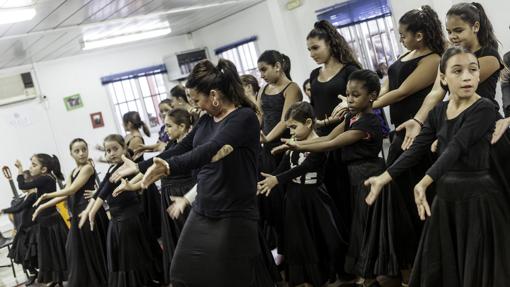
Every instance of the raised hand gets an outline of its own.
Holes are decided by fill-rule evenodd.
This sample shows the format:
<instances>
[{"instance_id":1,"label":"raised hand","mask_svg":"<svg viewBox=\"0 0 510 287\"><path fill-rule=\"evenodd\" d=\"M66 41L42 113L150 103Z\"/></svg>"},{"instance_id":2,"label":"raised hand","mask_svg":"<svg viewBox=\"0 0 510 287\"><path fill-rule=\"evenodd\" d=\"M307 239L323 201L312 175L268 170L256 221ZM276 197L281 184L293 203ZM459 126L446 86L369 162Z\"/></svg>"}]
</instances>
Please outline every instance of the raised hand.
<instances>
[{"instance_id":1,"label":"raised hand","mask_svg":"<svg viewBox=\"0 0 510 287\"><path fill-rule=\"evenodd\" d=\"M79 214L79 216L80 220L78 226L80 230L86 222L88 218L88 212L89 211L85 210L83 211Z\"/></svg>"},{"instance_id":2,"label":"raised hand","mask_svg":"<svg viewBox=\"0 0 510 287\"><path fill-rule=\"evenodd\" d=\"M348 107L347 98L342 95L338 95L338 97L341 101L334 109L331 115L332 117L336 118L340 118L348 111Z\"/></svg>"},{"instance_id":3,"label":"raised hand","mask_svg":"<svg viewBox=\"0 0 510 287\"><path fill-rule=\"evenodd\" d=\"M88 200L89 199L91 199L94 195L96 191L94 190L85 190L84 193L84 198Z\"/></svg>"},{"instance_id":4,"label":"raised hand","mask_svg":"<svg viewBox=\"0 0 510 287\"><path fill-rule=\"evenodd\" d=\"M156 157L155 159L154 157L154 162L144 175L143 179L142 180L142 188L145 189L151 184L160 179L161 177L166 176L170 174L170 170L169 166L167 162L160 158Z\"/></svg>"},{"instance_id":5,"label":"raised hand","mask_svg":"<svg viewBox=\"0 0 510 287\"><path fill-rule=\"evenodd\" d=\"M120 180L122 178L139 172L138 167L136 163L129 159L124 155L122 155L122 158L123 162L122 166L117 169L110 177L110 182L116 182Z\"/></svg>"},{"instance_id":6,"label":"raised hand","mask_svg":"<svg viewBox=\"0 0 510 287\"><path fill-rule=\"evenodd\" d=\"M275 176L261 172L261 175L265 177L262 181L258 182L257 187L257 195L262 195L269 196L271 191L278 183L276 176Z\"/></svg>"},{"instance_id":7,"label":"raised hand","mask_svg":"<svg viewBox=\"0 0 510 287\"><path fill-rule=\"evenodd\" d=\"M37 207L40 203L48 198L48 195L46 194L42 194L33 205L33 207Z\"/></svg>"},{"instance_id":8,"label":"raised hand","mask_svg":"<svg viewBox=\"0 0 510 287\"><path fill-rule=\"evenodd\" d=\"M368 205L372 205L377 199L381 192L384 186L390 182L391 180L391 176L386 172L384 172L384 173L378 176L368 178L364 183L365 186L370 186L370 191L368 195L366 196L365 201Z\"/></svg>"},{"instance_id":9,"label":"raised hand","mask_svg":"<svg viewBox=\"0 0 510 287\"><path fill-rule=\"evenodd\" d=\"M211 161L212 162L216 162L222 159L232 153L234 149L233 148L231 145L224 145L213 157Z\"/></svg>"},{"instance_id":10,"label":"raised hand","mask_svg":"<svg viewBox=\"0 0 510 287\"><path fill-rule=\"evenodd\" d=\"M510 126L510 117L508 118L502 119L497 121L495 129L491 140L491 144L494 144L498 142L499 140L508 129Z\"/></svg>"},{"instance_id":11,"label":"raised hand","mask_svg":"<svg viewBox=\"0 0 510 287\"><path fill-rule=\"evenodd\" d=\"M421 130L421 126L418 122L413 119L410 119L398 126L396 129L397 132L405 129L405 131L406 131L404 140L401 146L402 150L406 150L410 148L414 140L419 134Z\"/></svg>"},{"instance_id":12,"label":"raised hand","mask_svg":"<svg viewBox=\"0 0 510 287\"><path fill-rule=\"evenodd\" d=\"M125 191L132 191L136 190L135 186L127 180L125 179L121 179L121 184L113 191L112 196L115 197L116 197Z\"/></svg>"},{"instance_id":13,"label":"raised hand","mask_svg":"<svg viewBox=\"0 0 510 287\"><path fill-rule=\"evenodd\" d=\"M14 165L16 165L14 166L18 169L18 173L21 174L23 173L23 168L21 162L18 160L16 160Z\"/></svg>"},{"instance_id":14,"label":"raised hand","mask_svg":"<svg viewBox=\"0 0 510 287\"><path fill-rule=\"evenodd\" d=\"M170 198L173 202L166 210L170 217L175 220L183 214L187 206L190 205L189 201L184 197L177 197L171 196Z\"/></svg>"},{"instance_id":15,"label":"raised hand","mask_svg":"<svg viewBox=\"0 0 510 287\"><path fill-rule=\"evenodd\" d=\"M419 183L415 186L414 191L414 193L415 201L418 211L419 216L421 220L425 220L427 216L431 217L431 211L426 196L426 187Z\"/></svg>"}]
</instances>

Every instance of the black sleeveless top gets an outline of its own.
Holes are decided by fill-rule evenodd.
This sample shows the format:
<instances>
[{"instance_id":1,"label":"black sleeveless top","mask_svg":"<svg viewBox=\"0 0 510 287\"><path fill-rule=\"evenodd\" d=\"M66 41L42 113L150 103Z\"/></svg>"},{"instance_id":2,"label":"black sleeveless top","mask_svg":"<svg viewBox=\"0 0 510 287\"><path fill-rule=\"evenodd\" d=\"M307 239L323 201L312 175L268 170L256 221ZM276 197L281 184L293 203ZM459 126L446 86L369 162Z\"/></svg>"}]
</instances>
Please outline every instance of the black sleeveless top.
<instances>
[{"instance_id":1,"label":"black sleeveless top","mask_svg":"<svg viewBox=\"0 0 510 287\"><path fill-rule=\"evenodd\" d=\"M284 89L278 93L273 95L267 95L265 92L267 85L264 88L261 95L261 108L263 112L263 121L262 130L265 135L269 134L274 127L280 122L283 110L285 99L284 94L286 90L292 83L291 81ZM280 137L288 136L288 131L287 131ZM279 142L279 139L276 140Z\"/></svg>"},{"instance_id":2,"label":"black sleeveless top","mask_svg":"<svg viewBox=\"0 0 510 287\"><path fill-rule=\"evenodd\" d=\"M500 73L500 72L504 67L500 56L497 50L489 47L479 49L479 50L474 53L477 58L488 56L493 56L497 58L500 65L499 69L491 75L484 81L480 83L476 91L476 93L482 97L490 99L494 103L499 106L499 105L495 100L496 88Z\"/></svg>"},{"instance_id":3,"label":"black sleeveless top","mask_svg":"<svg viewBox=\"0 0 510 287\"><path fill-rule=\"evenodd\" d=\"M321 68L320 67L313 70L310 75L310 81L311 93L310 102L314 109L317 120L322 120L330 116L333 110L341 101L338 97L338 95L346 96L346 89L348 78L352 72L360 69L356 66L351 64L346 64L340 71L327 82L320 82L318 79L319 73ZM318 129L318 133L322 136L328 134L335 126L327 126Z\"/></svg>"},{"instance_id":4,"label":"black sleeveless top","mask_svg":"<svg viewBox=\"0 0 510 287\"><path fill-rule=\"evenodd\" d=\"M130 149L129 146L130 142L135 138L141 138L143 144L145 144L143 137L139 136L132 136L126 144L127 149L129 154L131 158L134 156L134 150ZM136 163L138 163L144 160L144 155L142 154L141 156L133 160Z\"/></svg>"},{"instance_id":5,"label":"black sleeveless top","mask_svg":"<svg viewBox=\"0 0 510 287\"><path fill-rule=\"evenodd\" d=\"M88 200L84 198L84 194L85 190L95 190L95 181L96 173L94 170L94 172L89 178L85 184L76 192L71 196L69 202L70 206L70 210L73 215L77 215L82 211L78 209L84 205L88 205ZM71 175L71 183L75 181L81 171L80 169L73 177L74 171Z\"/></svg>"},{"instance_id":6,"label":"black sleeveless top","mask_svg":"<svg viewBox=\"0 0 510 287\"><path fill-rule=\"evenodd\" d=\"M391 104L389 108L390 112L391 122L396 126L414 117L414 116L421 106L427 94L431 91L433 84L432 84L406 97L398 102ZM402 61L401 59L411 52L407 52L403 57L401 57L391 65L388 69L389 91L391 91L399 88L402 83L413 73L422 59L434 53L430 53L407 61Z\"/></svg>"}]
</instances>

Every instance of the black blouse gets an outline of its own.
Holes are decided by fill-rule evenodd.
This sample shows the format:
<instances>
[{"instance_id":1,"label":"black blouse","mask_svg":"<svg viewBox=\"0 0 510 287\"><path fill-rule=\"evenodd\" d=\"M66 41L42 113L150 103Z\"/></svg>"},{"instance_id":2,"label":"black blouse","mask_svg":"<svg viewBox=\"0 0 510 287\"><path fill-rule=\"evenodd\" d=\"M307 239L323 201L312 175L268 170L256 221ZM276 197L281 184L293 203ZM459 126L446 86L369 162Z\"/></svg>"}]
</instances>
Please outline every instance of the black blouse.
<instances>
[{"instance_id":1,"label":"black blouse","mask_svg":"<svg viewBox=\"0 0 510 287\"><path fill-rule=\"evenodd\" d=\"M405 151L388 170L391 176L394 177L417 164L428 150L437 137L438 143L439 157L426 173L436 181L443 175L450 171L477 171L489 169L490 149L490 140L498 114L492 102L487 99L481 98L469 107L454 119L448 120L446 114L448 102L441 102L430 112L426 122L420 134L417 136L410 149Z\"/></svg>"},{"instance_id":2,"label":"black blouse","mask_svg":"<svg viewBox=\"0 0 510 287\"><path fill-rule=\"evenodd\" d=\"M290 151L285 153L285 154L277 169L273 173L277 178L279 184L284 184L290 182L309 185L319 185L323 183L325 170L326 154L321 152L318 153L314 152L308 152Z\"/></svg>"},{"instance_id":3,"label":"black blouse","mask_svg":"<svg viewBox=\"0 0 510 287\"><path fill-rule=\"evenodd\" d=\"M42 194L55 192L57 188L56 181L52 176L44 174L36 177L30 182L26 182L23 175L18 175L17 180L19 189L26 190L34 188L37 188L37 197L40 197ZM40 217L53 214L57 210L54 208L49 208L44 210L40 213ZM51 199L48 199L41 203L46 202Z\"/></svg>"},{"instance_id":4,"label":"black blouse","mask_svg":"<svg viewBox=\"0 0 510 287\"><path fill-rule=\"evenodd\" d=\"M374 159L378 158L382 147L383 136L381 123L378 117L372 113L361 114L361 116L357 117L349 113L345 119L345 131L352 130L359 130L366 133L366 137L357 142L342 148L342 160L347 163L361 160Z\"/></svg>"}]
</instances>

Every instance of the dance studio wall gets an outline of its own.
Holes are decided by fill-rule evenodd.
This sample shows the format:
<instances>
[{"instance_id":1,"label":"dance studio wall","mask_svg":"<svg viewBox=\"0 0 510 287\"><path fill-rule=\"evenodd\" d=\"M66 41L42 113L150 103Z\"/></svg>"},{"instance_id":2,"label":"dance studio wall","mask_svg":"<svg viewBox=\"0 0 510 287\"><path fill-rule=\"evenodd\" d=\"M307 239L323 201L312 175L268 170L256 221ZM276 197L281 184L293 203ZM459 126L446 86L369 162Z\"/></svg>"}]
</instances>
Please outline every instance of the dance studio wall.
<instances>
[{"instance_id":1,"label":"dance studio wall","mask_svg":"<svg viewBox=\"0 0 510 287\"><path fill-rule=\"evenodd\" d=\"M174 37L150 41L132 45L96 51L77 56L33 64L40 87L41 94L48 98L44 101L36 100L0 107L0 130L4 136L1 141L0 156L0 165L8 164L15 175L14 161L19 158L24 163L24 167L28 169L29 157L36 152L42 152L56 154L61 160L63 172L68 175L75 164L69 154L68 144L74 137L82 137L89 143L92 157L97 158L102 154L93 148L94 144L102 143L103 138L108 134L122 132L117 129L106 91L99 80L103 76L163 63L163 57L179 51L187 50L193 47L188 36ZM63 98L76 93L80 93L85 107L70 111L65 108ZM1 177L0 182L0 208L8 207L12 196L7 181ZM102 112L105 124L103 128L93 129L91 123L89 114L98 111ZM18 123L13 123L13 118L16 113L21 117ZM98 164L98 169L104 173L106 164ZM4 225L0 222L1 231ZM24 119L29 119L28 125Z\"/></svg>"}]
</instances>

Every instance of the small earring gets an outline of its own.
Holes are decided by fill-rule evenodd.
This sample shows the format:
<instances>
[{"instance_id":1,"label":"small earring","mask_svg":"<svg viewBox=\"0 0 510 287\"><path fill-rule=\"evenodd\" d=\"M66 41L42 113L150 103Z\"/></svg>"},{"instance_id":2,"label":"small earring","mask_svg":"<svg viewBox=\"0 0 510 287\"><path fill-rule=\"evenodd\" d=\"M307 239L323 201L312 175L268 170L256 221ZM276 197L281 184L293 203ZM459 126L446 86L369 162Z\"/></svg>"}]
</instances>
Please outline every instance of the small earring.
<instances>
[{"instance_id":1,"label":"small earring","mask_svg":"<svg viewBox=\"0 0 510 287\"><path fill-rule=\"evenodd\" d=\"M212 103L213 107L218 107L219 106L219 102L217 100L213 99Z\"/></svg>"}]
</instances>

